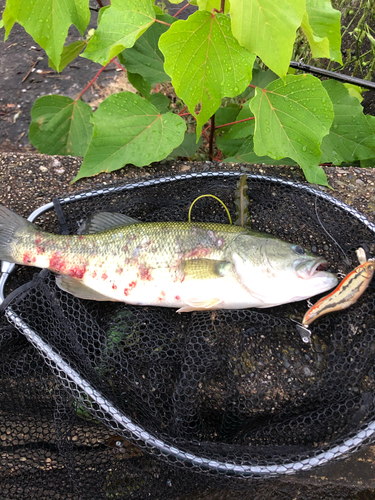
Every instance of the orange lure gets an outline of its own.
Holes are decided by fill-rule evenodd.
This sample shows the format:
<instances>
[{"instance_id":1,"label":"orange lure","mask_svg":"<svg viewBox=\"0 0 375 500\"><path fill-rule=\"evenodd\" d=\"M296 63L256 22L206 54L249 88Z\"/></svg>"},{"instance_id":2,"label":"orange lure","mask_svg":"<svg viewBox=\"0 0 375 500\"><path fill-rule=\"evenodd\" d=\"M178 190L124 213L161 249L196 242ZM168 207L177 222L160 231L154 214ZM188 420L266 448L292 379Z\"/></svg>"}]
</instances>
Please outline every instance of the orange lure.
<instances>
[{"instance_id":1,"label":"orange lure","mask_svg":"<svg viewBox=\"0 0 375 500\"><path fill-rule=\"evenodd\" d=\"M369 285L373 276L375 269L375 260L370 260L362 263L346 276L338 286L329 294L321 299L308 310L303 319L302 324L305 328L313 322L313 321L322 316L329 313L345 309L357 302Z\"/></svg>"}]
</instances>

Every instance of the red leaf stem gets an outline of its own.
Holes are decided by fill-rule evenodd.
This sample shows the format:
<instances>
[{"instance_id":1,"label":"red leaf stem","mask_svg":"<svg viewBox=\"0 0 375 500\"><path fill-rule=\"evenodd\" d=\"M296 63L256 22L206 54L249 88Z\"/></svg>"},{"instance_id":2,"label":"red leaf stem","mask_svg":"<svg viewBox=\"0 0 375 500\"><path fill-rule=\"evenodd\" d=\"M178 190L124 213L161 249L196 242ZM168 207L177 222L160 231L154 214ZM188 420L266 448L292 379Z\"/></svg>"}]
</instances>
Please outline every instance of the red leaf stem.
<instances>
[{"instance_id":1,"label":"red leaf stem","mask_svg":"<svg viewBox=\"0 0 375 500\"><path fill-rule=\"evenodd\" d=\"M76 99L75 100L76 103L81 97L93 84L102 72L110 63L114 61L114 59L118 56L116 56L110 60L106 65L102 67L94 77L88 84L80 93Z\"/></svg>"},{"instance_id":2,"label":"red leaf stem","mask_svg":"<svg viewBox=\"0 0 375 500\"><path fill-rule=\"evenodd\" d=\"M178 115L182 117L182 116L186 116L192 114L189 112L185 112L187 113L178 113Z\"/></svg>"},{"instance_id":3,"label":"red leaf stem","mask_svg":"<svg viewBox=\"0 0 375 500\"><path fill-rule=\"evenodd\" d=\"M202 133L209 144L209 138L205 131L202 131Z\"/></svg>"},{"instance_id":4,"label":"red leaf stem","mask_svg":"<svg viewBox=\"0 0 375 500\"><path fill-rule=\"evenodd\" d=\"M187 108L188 110L188 106L186 106L177 114L181 115L182 112L183 114L186 110Z\"/></svg>"},{"instance_id":5,"label":"red leaf stem","mask_svg":"<svg viewBox=\"0 0 375 500\"><path fill-rule=\"evenodd\" d=\"M154 22L155 22L166 25L170 27L171 25L172 24L156 19L155 17Z\"/></svg>"},{"instance_id":6,"label":"red leaf stem","mask_svg":"<svg viewBox=\"0 0 375 500\"><path fill-rule=\"evenodd\" d=\"M250 117L245 119L244 119L228 123L218 126L216 126L216 129L224 127L235 124L251 120L255 119L255 117Z\"/></svg>"},{"instance_id":7,"label":"red leaf stem","mask_svg":"<svg viewBox=\"0 0 375 500\"><path fill-rule=\"evenodd\" d=\"M178 10L173 17L175 17L175 18L185 9L189 6L189 3L186 3L183 7Z\"/></svg>"},{"instance_id":8,"label":"red leaf stem","mask_svg":"<svg viewBox=\"0 0 375 500\"><path fill-rule=\"evenodd\" d=\"M113 61L116 66L122 70L126 72L126 69L120 64L115 60Z\"/></svg>"}]
</instances>

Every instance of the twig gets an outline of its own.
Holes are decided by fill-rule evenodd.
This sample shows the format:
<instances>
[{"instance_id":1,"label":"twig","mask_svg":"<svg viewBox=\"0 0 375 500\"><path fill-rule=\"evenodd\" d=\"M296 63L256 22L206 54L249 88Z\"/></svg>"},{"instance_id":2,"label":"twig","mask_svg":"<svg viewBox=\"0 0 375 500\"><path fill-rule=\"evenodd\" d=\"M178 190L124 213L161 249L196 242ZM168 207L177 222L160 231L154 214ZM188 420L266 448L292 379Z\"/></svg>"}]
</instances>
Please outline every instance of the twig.
<instances>
[{"instance_id":1,"label":"twig","mask_svg":"<svg viewBox=\"0 0 375 500\"><path fill-rule=\"evenodd\" d=\"M32 71L33 68L35 68L39 61L39 59L37 59L31 66L29 70L22 80L23 83L28 77Z\"/></svg>"},{"instance_id":2,"label":"twig","mask_svg":"<svg viewBox=\"0 0 375 500\"><path fill-rule=\"evenodd\" d=\"M221 0L221 2L220 13L224 13L225 7L225 0Z\"/></svg>"}]
</instances>

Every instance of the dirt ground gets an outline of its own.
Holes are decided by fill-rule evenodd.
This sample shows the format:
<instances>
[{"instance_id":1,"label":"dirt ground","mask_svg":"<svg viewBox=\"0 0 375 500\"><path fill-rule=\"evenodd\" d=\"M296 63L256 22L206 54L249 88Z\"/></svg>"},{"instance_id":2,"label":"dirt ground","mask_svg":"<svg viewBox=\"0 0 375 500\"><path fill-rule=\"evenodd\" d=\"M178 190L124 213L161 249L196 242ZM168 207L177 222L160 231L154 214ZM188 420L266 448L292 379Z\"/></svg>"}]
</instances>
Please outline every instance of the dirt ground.
<instances>
[{"instance_id":1,"label":"dirt ground","mask_svg":"<svg viewBox=\"0 0 375 500\"><path fill-rule=\"evenodd\" d=\"M79 93L92 79L102 66L84 58L78 57L59 74L48 66L48 58L45 53L19 24L15 24L6 42L3 41L4 29L0 29L0 73L2 77L0 81L0 151L37 151L29 142L28 131L31 119L30 114L32 106L36 99L44 95L57 94L75 98ZM81 98L95 107L111 93L134 89L127 81L126 74L113 64L106 68L92 87ZM79 33L73 26L69 32L67 44L81 38ZM92 9L92 17L87 30L97 27L97 12ZM182 6L170 5L169 10L172 15ZM6 0L0 0L0 13L5 9ZM97 9L98 5L96 0L90 0L90 7ZM193 7L182 12L178 17L183 19ZM110 2L104 1L104 5Z\"/></svg>"}]
</instances>

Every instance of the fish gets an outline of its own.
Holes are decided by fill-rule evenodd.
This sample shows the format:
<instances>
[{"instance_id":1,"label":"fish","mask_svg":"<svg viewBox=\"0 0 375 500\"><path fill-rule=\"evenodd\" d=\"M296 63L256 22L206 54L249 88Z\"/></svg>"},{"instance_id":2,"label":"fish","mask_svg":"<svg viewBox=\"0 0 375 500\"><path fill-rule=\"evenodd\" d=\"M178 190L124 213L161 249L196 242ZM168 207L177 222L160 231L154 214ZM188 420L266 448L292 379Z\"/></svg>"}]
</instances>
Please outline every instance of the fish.
<instances>
[{"instance_id":1,"label":"fish","mask_svg":"<svg viewBox=\"0 0 375 500\"><path fill-rule=\"evenodd\" d=\"M369 260L363 263L362 251L358 256L361 264L348 274L332 292L315 303L306 313L302 321L302 326L307 327L314 321L322 316L332 312L344 310L357 302L369 285L374 274L375 268L375 260Z\"/></svg>"},{"instance_id":2,"label":"fish","mask_svg":"<svg viewBox=\"0 0 375 500\"><path fill-rule=\"evenodd\" d=\"M328 264L324 259L304 250L300 245L295 245L266 234L230 224L181 222L142 222L122 214L105 212L93 214L76 235L58 235L49 233L3 206L0 206L0 260L23 265L49 269L56 274L56 283L59 288L81 299L122 302L143 306L161 306L175 308L180 312L217 309L265 308L305 299L333 288L337 283L336 275L326 271Z\"/></svg>"}]
</instances>

